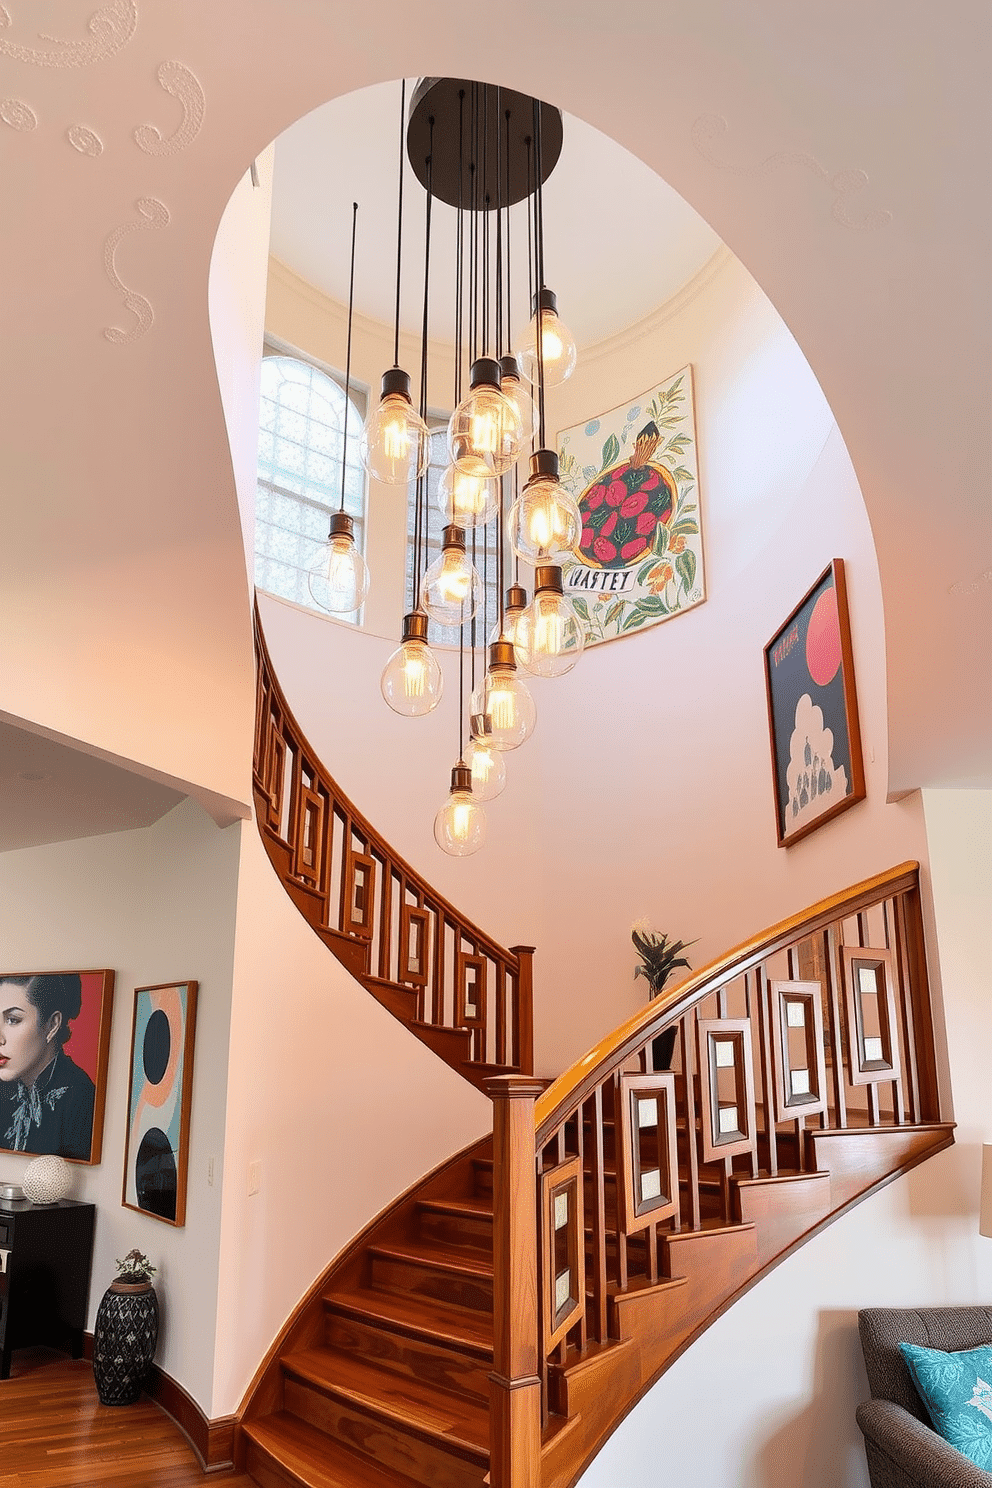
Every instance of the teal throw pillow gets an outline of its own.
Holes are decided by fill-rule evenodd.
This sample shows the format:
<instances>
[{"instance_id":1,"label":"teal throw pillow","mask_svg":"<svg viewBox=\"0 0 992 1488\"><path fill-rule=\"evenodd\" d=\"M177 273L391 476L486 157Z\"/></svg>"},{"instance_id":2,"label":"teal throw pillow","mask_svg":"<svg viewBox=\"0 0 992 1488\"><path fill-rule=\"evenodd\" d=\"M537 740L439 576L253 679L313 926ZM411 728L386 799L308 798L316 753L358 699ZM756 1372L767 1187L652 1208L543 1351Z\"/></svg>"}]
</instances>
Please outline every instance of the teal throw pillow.
<instances>
[{"instance_id":1,"label":"teal throw pillow","mask_svg":"<svg viewBox=\"0 0 992 1488\"><path fill-rule=\"evenodd\" d=\"M899 1347L936 1431L980 1468L992 1471L992 1345L951 1353L900 1342Z\"/></svg>"}]
</instances>

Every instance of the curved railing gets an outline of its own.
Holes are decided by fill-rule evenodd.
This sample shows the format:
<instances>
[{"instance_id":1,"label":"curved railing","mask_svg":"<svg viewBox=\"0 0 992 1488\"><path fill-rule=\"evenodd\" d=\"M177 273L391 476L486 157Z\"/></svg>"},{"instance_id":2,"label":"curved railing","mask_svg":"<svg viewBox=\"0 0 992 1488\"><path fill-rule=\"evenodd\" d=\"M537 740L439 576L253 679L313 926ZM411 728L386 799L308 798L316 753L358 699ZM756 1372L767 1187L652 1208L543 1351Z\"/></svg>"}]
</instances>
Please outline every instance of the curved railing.
<instances>
[{"instance_id":1,"label":"curved railing","mask_svg":"<svg viewBox=\"0 0 992 1488\"><path fill-rule=\"evenodd\" d=\"M541 1093L531 1082L494 1080L496 1165L497 1246L500 1208L533 1186L522 1211L519 1196L505 1251L524 1257L505 1279L511 1297L533 1295L533 1307L500 1308L498 1268L496 1317L505 1316L506 1337L496 1339L516 1394L517 1435L530 1433L530 1455L544 1430L543 1488L570 1483L631 1403L700 1328L781 1255L874 1185L951 1141L950 1127L941 1126L917 864L908 863L824 901L740 946L637 1014ZM494 1458L493 1483L512 1481L512 1468ZM616 1377L597 1376L611 1361L616 1359ZM641 1326L636 1353L622 1351ZM530 1388L531 1415L522 1407Z\"/></svg>"},{"instance_id":2,"label":"curved railing","mask_svg":"<svg viewBox=\"0 0 992 1488\"><path fill-rule=\"evenodd\" d=\"M457 910L392 849L342 791L318 759L295 720L274 675L256 610L257 692L253 779L258 825L269 856L292 898L323 941L373 995L432 1049L475 1084L502 1072L530 1073L533 1067L532 1000L532 947L503 948Z\"/></svg>"}]
</instances>

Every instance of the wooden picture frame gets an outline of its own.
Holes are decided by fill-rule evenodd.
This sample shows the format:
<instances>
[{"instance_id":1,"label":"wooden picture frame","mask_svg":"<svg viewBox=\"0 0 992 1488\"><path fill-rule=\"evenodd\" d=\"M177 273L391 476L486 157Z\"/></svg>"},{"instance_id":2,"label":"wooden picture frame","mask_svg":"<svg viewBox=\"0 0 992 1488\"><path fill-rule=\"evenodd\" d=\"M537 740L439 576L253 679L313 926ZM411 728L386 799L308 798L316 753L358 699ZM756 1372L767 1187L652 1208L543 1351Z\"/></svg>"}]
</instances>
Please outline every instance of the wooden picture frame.
<instances>
[{"instance_id":1,"label":"wooden picture frame","mask_svg":"<svg viewBox=\"0 0 992 1488\"><path fill-rule=\"evenodd\" d=\"M84 1165L98 1165L101 1159L115 971L103 970L0 973L0 1145L0 1150L36 1155L54 1154ZM26 1097L29 1087L39 1088L41 1102L33 1102ZM40 1060L47 1061L35 1075Z\"/></svg>"},{"instance_id":2,"label":"wooden picture frame","mask_svg":"<svg viewBox=\"0 0 992 1488\"><path fill-rule=\"evenodd\" d=\"M776 814L778 846L790 846L866 796L843 559L833 560L763 649Z\"/></svg>"},{"instance_id":3,"label":"wooden picture frame","mask_svg":"<svg viewBox=\"0 0 992 1488\"><path fill-rule=\"evenodd\" d=\"M122 1205L181 1228L185 1222L195 1025L198 985L195 980L135 988L131 1039Z\"/></svg>"},{"instance_id":4,"label":"wooden picture frame","mask_svg":"<svg viewBox=\"0 0 992 1488\"><path fill-rule=\"evenodd\" d=\"M660 1220L673 1219L675 1229L679 1227L680 1203L675 1098L675 1074L668 1072L639 1074L621 1073L619 1090L621 1143L619 1156L618 1197L622 1199L623 1230L628 1236Z\"/></svg>"}]
</instances>

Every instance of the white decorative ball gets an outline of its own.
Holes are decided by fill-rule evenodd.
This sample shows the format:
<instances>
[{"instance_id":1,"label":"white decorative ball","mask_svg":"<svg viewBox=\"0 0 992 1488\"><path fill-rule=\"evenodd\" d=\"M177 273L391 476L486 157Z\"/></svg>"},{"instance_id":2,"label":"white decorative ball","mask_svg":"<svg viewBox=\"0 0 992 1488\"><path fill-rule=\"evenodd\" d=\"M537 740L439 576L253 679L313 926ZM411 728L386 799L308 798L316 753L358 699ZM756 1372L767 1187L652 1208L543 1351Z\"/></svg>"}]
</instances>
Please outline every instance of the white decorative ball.
<instances>
[{"instance_id":1,"label":"white decorative ball","mask_svg":"<svg viewBox=\"0 0 992 1488\"><path fill-rule=\"evenodd\" d=\"M22 1183L25 1197L38 1204L54 1203L68 1195L72 1181L72 1170L64 1159L55 1155L45 1155L34 1159L24 1171Z\"/></svg>"}]
</instances>

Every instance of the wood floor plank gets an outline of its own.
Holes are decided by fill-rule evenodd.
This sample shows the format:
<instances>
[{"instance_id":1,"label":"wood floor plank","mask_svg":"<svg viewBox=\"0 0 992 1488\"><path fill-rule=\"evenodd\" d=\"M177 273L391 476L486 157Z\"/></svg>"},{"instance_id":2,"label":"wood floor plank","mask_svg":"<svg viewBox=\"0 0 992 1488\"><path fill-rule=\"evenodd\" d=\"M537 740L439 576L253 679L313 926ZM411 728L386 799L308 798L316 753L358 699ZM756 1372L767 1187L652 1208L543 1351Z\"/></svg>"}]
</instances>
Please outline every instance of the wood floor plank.
<instances>
[{"instance_id":1,"label":"wood floor plank","mask_svg":"<svg viewBox=\"0 0 992 1488\"><path fill-rule=\"evenodd\" d=\"M99 1404L91 1365L40 1349L15 1352L10 1380L0 1382L0 1488L91 1488L105 1484L117 1488L202 1488L205 1482L232 1488L254 1488L248 1475L231 1471L211 1473L208 1480L184 1434L160 1408L146 1398L129 1407L106 1407Z\"/></svg>"}]
</instances>

